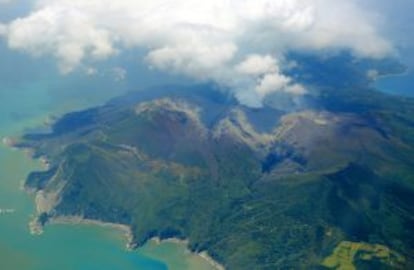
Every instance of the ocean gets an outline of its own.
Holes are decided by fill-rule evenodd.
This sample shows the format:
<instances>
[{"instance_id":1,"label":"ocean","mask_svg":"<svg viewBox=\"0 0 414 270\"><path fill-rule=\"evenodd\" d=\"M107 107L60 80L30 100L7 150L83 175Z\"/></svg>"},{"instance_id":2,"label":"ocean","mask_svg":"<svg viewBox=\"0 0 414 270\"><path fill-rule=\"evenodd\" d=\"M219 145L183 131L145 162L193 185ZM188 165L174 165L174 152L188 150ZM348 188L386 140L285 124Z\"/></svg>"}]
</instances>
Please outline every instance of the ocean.
<instances>
[{"instance_id":1,"label":"ocean","mask_svg":"<svg viewBox=\"0 0 414 270\"><path fill-rule=\"evenodd\" d=\"M200 257L187 251L183 244L170 242L159 244L153 241L136 251L129 251L125 249L126 240L122 232L109 228L92 225L51 225L46 227L42 235L31 235L28 226L35 209L33 196L26 193L21 188L25 178L30 171L41 169L40 162L29 158L24 151L9 148L2 144L0 148L0 270L81 270L130 269L139 270L190 269L203 270L214 269L209 263ZM82 72L66 75L60 75L52 61L43 59L33 59L17 52L12 52L7 49L5 44L0 42L0 137L16 137L32 129L46 126L50 119L71 111L96 106L131 89L131 82L119 80L111 76L109 67L101 67L107 72L106 76L90 76Z\"/></svg>"}]
</instances>

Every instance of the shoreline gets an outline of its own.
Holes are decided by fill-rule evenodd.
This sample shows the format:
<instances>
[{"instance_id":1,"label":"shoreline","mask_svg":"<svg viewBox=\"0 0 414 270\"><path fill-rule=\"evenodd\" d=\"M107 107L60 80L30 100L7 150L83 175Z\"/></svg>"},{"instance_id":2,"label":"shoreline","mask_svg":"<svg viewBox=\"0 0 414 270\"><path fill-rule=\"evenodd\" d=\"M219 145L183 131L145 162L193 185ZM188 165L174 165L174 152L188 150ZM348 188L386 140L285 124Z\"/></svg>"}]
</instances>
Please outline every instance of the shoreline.
<instances>
[{"instance_id":1,"label":"shoreline","mask_svg":"<svg viewBox=\"0 0 414 270\"><path fill-rule=\"evenodd\" d=\"M12 149L16 149L15 143L16 145L16 141L15 139L11 137L5 136L6 137L2 137L2 144L7 147Z\"/></svg>"},{"instance_id":2,"label":"shoreline","mask_svg":"<svg viewBox=\"0 0 414 270\"><path fill-rule=\"evenodd\" d=\"M53 217L48 220L47 224L54 225L60 224L79 225L91 225L104 227L117 230L123 232L125 237L127 241L125 248L129 251L133 251L137 247L133 240L133 236L132 231L130 226L122 224L106 222L90 219L86 219L80 216L60 216L56 217ZM203 259L215 269L218 270L225 270L225 267L216 261L204 251L202 252L193 252L188 249L188 239L170 238L165 239L161 239L158 237L153 237L147 241L154 241L158 245L165 243L173 243L181 245L185 245L185 248L190 252ZM29 224L32 234L40 235L43 231L43 226L38 222L38 218L36 216Z\"/></svg>"},{"instance_id":3,"label":"shoreline","mask_svg":"<svg viewBox=\"0 0 414 270\"><path fill-rule=\"evenodd\" d=\"M225 270L225 267L213 259L207 252L203 251L204 252L196 253L196 254L205 260L216 269L219 270Z\"/></svg>"},{"instance_id":4,"label":"shoreline","mask_svg":"<svg viewBox=\"0 0 414 270\"><path fill-rule=\"evenodd\" d=\"M15 150L21 150L29 159L36 160L40 163L43 170L49 170L50 168L51 163L49 159L46 155L43 155L38 157L34 157L35 152L34 148L21 146L18 145L18 139L12 137L4 136L6 137L2 137L2 144L6 147Z\"/></svg>"},{"instance_id":5,"label":"shoreline","mask_svg":"<svg viewBox=\"0 0 414 270\"><path fill-rule=\"evenodd\" d=\"M123 232L125 237L127 241L126 246L125 245L126 250L133 250L136 245L133 242L133 235L130 226L122 224L106 222L91 219L87 219L80 216L60 216L56 217L53 217L49 219L47 223L53 225L59 224L82 225L91 225L103 227L117 230Z\"/></svg>"},{"instance_id":6,"label":"shoreline","mask_svg":"<svg viewBox=\"0 0 414 270\"><path fill-rule=\"evenodd\" d=\"M56 216L48 219L47 224L54 225L62 224L77 225L91 225L105 227L117 230L123 232L126 240L125 250L132 251L138 247L133 241L134 237L130 226L122 224L106 222L92 219L87 219L81 216ZM158 237L153 237L147 241L154 241L158 245L164 243L173 243L181 245L184 245L187 251L201 258L215 269L218 270L225 270L225 267L213 259L206 251L196 252L191 251L188 247L188 239L171 238L161 239ZM46 170L50 169L50 161L47 156L42 156L35 158L33 156L34 150L29 147L16 147L16 139L9 137L2 137L2 144L9 148L22 150L29 159L38 160L42 169ZM44 227L39 221L39 214L34 214L28 224L30 233L33 235L42 235ZM36 193L36 191L28 189L25 185L25 180L23 180L21 184L21 189L27 193ZM4 214L4 211L0 211L0 214ZM36 207L39 202L35 202Z\"/></svg>"},{"instance_id":7,"label":"shoreline","mask_svg":"<svg viewBox=\"0 0 414 270\"><path fill-rule=\"evenodd\" d=\"M158 237L154 237L150 239L149 240L149 241L153 241L158 245L159 245L163 243L173 243L183 245L185 245L186 249L193 254L200 257L217 270L225 270L225 267L213 259L206 251L198 252L193 252L188 249L188 245L189 241L188 239L181 239L172 237L172 238L161 239Z\"/></svg>"}]
</instances>

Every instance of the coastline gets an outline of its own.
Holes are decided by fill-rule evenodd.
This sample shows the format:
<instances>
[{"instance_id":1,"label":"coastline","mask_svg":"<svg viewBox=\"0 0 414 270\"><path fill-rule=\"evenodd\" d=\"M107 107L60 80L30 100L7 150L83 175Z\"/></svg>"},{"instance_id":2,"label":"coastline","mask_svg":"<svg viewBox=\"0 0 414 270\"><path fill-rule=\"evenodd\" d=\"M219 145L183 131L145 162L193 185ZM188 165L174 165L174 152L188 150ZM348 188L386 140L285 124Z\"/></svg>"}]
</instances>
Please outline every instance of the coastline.
<instances>
[{"instance_id":1,"label":"coastline","mask_svg":"<svg viewBox=\"0 0 414 270\"><path fill-rule=\"evenodd\" d=\"M95 225L105 227L109 227L123 232L127 240L126 249L131 251L136 246L133 242L133 235L130 226L115 223L105 222L97 220L87 219L81 216L56 216L48 219L47 224L74 224ZM32 215L32 217L28 224L30 233L34 235L42 235L44 225L39 220L39 214L43 212L50 212L46 210L52 210L53 204L50 200L50 198L43 198L43 203L40 205L39 198L45 196L42 190L38 191L32 190L26 187L25 184L26 180L23 180L19 188L29 194L35 194L35 204L37 213ZM38 160L42 169L47 170L50 168L50 160L45 156L41 156L37 158L33 157L33 148L16 147L16 140L10 137L2 137L2 143L7 147L13 149L21 149L25 153L28 158ZM0 214L11 213L15 211L14 209L10 210L11 209L0 209ZM46 208L42 204L46 204Z\"/></svg>"},{"instance_id":2,"label":"coastline","mask_svg":"<svg viewBox=\"0 0 414 270\"><path fill-rule=\"evenodd\" d=\"M200 257L213 267L214 269L219 270L225 270L225 267L213 259L206 251L198 252L193 252L188 249L188 246L189 240L187 239L171 238L161 239L158 237L154 237L149 240L149 241L153 241L158 245L159 245L163 243L173 243L183 245L185 245L187 250L192 253Z\"/></svg>"},{"instance_id":3,"label":"coastline","mask_svg":"<svg viewBox=\"0 0 414 270\"><path fill-rule=\"evenodd\" d=\"M80 216L60 216L56 217L53 217L48 220L48 224L68 224L75 225L79 224L84 225L91 225L104 227L114 229L123 232L125 237L127 241L126 246L126 250L132 251L136 248L136 244L133 241L133 236L132 231L130 226L122 224L113 223L90 219L86 219ZM204 260L209 264L216 270L225 270L225 267L216 261L204 251L202 252L193 252L188 249L188 245L189 241L186 239L173 238L161 239L158 237L153 237L147 241L154 241L158 245L165 243L173 243L177 244L184 245L188 251L198 256ZM38 221L37 217L30 222L31 232L35 234L41 234L43 231L43 227Z\"/></svg>"},{"instance_id":4,"label":"coastline","mask_svg":"<svg viewBox=\"0 0 414 270\"><path fill-rule=\"evenodd\" d=\"M126 240L126 250L131 251L138 247L133 241L134 237L130 226L123 224L113 223L101 221L100 220L88 219L81 216L54 216L47 219L47 224L90 225L105 227L117 230L123 232ZM158 237L153 237L147 241L153 241L158 245L165 243L173 243L181 245L184 245L187 251L199 257L210 265L216 270L225 270L225 267L213 259L206 251L198 252L194 252L188 249L188 239L171 238L161 239ZM30 194L35 194L35 204L37 209L36 214L33 214L31 219L29 222L29 230L32 235L41 235L43 232L44 224L40 223L39 216L40 213L46 213L41 209L46 210L41 207L39 209L39 202L37 198L39 194L42 194L42 191L29 190L25 185L25 180L23 180L21 184L21 190L22 190ZM3 145L9 148L22 150L28 158L38 160L42 169L46 170L50 169L50 161L47 156L41 156L34 159L34 149L29 147L19 147L17 144L17 140L11 137L3 137L2 140ZM44 198L44 203L50 204L50 198ZM5 214L4 209L1 209L0 214ZM7 210L7 214L13 213L8 208ZM53 206L48 210L52 210Z\"/></svg>"},{"instance_id":5,"label":"coastline","mask_svg":"<svg viewBox=\"0 0 414 270\"><path fill-rule=\"evenodd\" d=\"M49 165L48 160L46 159L41 159L35 158L33 157L34 151L34 149L32 148L18 145L18 140L15 138L6 136L1 138L2 145L13 150L19 150L23 152L26 156L28 159L39 160L44 168L46 166L44 165Z\"/></svg>"},{"instance_id":6,"label":"coastline","mask_svg":"<svg viewBox=\"0 0 414 270\"><path fill-rule=\"evenodd\" d=\"M92 225L104 227L114 229L123 232L126 240L126 244L125 248L128 250L133 250L136 245L133 242L133 235L130 226L122 224L106 222L91 219L87 219L80 216L60 216L56 217L53 217L48 220L48 224L56 224L87 225Z\"/></svg>"},{"instance_id":7,"label":"coastline","mask_svg":"<svg viewBox=\"0 0 414 270\"><path fill-rule=\"evenodd\" d=\"M225 270L225 267L216 261L210 256L209 257L208 253L203 251L203 252L198 253L196 254L205 260L216 269L219 270Z\"/></svg>"},{"instance_id":8,"label":"coastline","mask_svg":"<svg viewBox=\"0 0 414 270\"><path fill-rule=\"evenodd\" d=\"M15 139L5 136L7 137L2 137L2 142L4 146L14 149L16 149L15 145L16 143Z\"/></svg>"}]
</instances>

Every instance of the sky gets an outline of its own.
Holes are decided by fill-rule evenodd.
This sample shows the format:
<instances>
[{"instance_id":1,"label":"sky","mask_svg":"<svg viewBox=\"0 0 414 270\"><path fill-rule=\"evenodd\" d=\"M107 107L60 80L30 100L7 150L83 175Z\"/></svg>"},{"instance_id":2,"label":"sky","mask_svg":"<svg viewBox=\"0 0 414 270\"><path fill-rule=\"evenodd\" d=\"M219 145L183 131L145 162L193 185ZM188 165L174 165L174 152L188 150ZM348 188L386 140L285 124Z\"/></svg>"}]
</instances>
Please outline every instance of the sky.
<instances>
[{"instance_id":1,"label":"sky","mask_svg":"<svg viewBox=\"0 0 414 270\"><path fill-rule=\"evenodd\" d=\"M364 5L363 8L374 8L381 14L383 22L384 22L381 26L386 37L390 39L398 49L403 50L410 50L414 49L414 36L411 34L413 30L414 22L414 18L413 14L414 8L414 1L410 0L383 1L373 0L363 0Z\"/></svg>"},{"instance_id":2,"label":"sky","mask_svg":"<svg viewBox=\"0 0 414 270\"><path fill-rule=\"evenodd\" d=\"M261 107L266 96L276 92L299 96L308 92L305 87L286 74L292 64L286 56L291 50L316 54L346 50L360 58L380 58L396 56L412 44L407 33L413 20L409 13L414 7L410 0L381 1L363 0L214 0L207 1L191 0L118 0L29 0L25 2L16 0L0 0L0 36L11 50L37 57L53 59L62 75L80 71L90 75L100 74L99 64L121 57L127 52L136 51L135 61L147 69L174 76L183 76L195 81L212 81L235 96L241 104L253 107ZM120 81L127 75L122 66L116 66L113 71ZM6 16L7 9L11 10L17 7L19 16Z\"/></svg>"}]
</instances>

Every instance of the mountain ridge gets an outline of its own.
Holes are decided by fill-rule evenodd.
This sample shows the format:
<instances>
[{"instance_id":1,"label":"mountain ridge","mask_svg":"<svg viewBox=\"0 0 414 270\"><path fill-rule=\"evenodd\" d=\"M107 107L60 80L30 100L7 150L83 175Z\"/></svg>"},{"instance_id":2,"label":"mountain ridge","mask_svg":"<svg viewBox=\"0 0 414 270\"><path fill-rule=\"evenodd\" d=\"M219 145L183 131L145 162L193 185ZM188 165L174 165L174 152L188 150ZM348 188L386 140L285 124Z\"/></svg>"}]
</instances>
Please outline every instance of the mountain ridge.
<instances>
[{"instance_id":1,"label":"mountain ridge","mask_svg":"<svg viewBox=\"0 0 414 270\"><path fill-rule=\"evenodd\" d=\"M53 124L49 133L27 134L16 143L18 147L33 149L33 157L44 157L48 160L49 170L31 173L26 182L26 188L44 196L59 194L52 206L38 213L38 221L42 226L57 217L73 216L130 226L133 244L140 246L152 237L167 238L174 237L188 239L188 247L195 252L205 251L215 260L228 269L334 269L342 264L361 269L409 269L413 267L414 239L411 232L414 224L414 117L414 100L380 93L370 87L371 81L365 77L372 63L337 65L343 61L340 55L336 60L323 61L322 70L308 69L317 60L307 58L298 65L303 73L297 79L310 85L307 95L280 105L277 101L280 96L269 97L262 108L249 108L239 105L231 98L209 86L181 87L167 87L151 92L138 92L113 100L102 106L65 115ZM343 252L356 252L357 256L345 256L346 260L338 259ZM395 66L385 61L383 68L393 71ZM335 78L330 78L330 72L335 72ZM316 76L307 76L313 70Z\"/></svg>"},{"instance_id":2,"label":"mountain ridge","mask_svg":"<svg viewBox=\"0 0 414 270\"><path fill-rule=\"evenodd\" d=\"M18 146L34 148L36 157L46 155L50 163L50 171L30 174L26 186L42 194L59 195L54 205L39 214L42 225L54 217L73 215L131 226L135 244L141 245L153 237L167 238L171 237L188 238L190 249L194 251L206 251L215 259L229 269L272 269L282 267L302 267L306 265L322 267L319 262L342 241L370 242L368 224L378 222L377 218L357 210L364 204L367 212L375 212L375 205L386 199L370 198L372 186L365 187L368 195L360 194L363 198L356 198L345 193L349 189L359 189L357 177L379 179L377 167L383 167L385 163L396 164L403 160L387 152L390 147L393 153L399 151L401 140L381 131L366 118L356 114L311 110L289 113L281 117L270 132L257 131L249 121L243 108L239 106L226 110L210 128L201 120L203 109L182 97L152 99L127 107L108 106L76 113L74 117L82 119L75 128L70 119L64 117L54 125L55 133L24 137ZM388 243L382 232L374 232L381 244ZM63 129L66 120L71 130ZM341 181L344 177L350 181L347 185ZM357 157L361 151L365 157ZM342 212L338 220L334 217ZM329 205L340 207L332 209ZM275 233L279 226L281 232ZM412 218L403 222L412 222Z\"/></svg>"}]
</instances>

